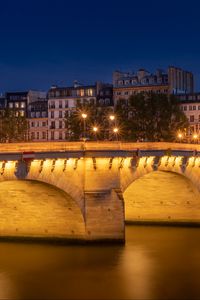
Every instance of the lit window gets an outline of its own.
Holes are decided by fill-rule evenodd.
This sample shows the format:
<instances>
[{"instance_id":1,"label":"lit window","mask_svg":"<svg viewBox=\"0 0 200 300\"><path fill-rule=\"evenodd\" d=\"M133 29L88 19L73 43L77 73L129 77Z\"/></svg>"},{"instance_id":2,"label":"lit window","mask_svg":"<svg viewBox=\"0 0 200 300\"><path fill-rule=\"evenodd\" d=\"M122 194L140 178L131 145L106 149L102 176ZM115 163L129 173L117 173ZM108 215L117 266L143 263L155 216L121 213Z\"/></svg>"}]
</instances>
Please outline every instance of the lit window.
<instances>
[{"instance_id":1,"label":"lit window","mask_svg":"<svg viewBox=\"0 0 200 300\"><path fill-rule=\"evenodd\" d=\"M19 108L19 102L15 102L15 108Z\"/></svg>"},{"instance_id":2,"label":"lit window","mask_svg":"<svg viewBox=\"0 0 200 300\"><path fill-rule=\"evenodd\" d=\"M13 103L10 102L9 104L9 108L13 108Z\"/></svg>"},{"instance_id":3,"label":"lit window","mask_svg":"<svg viewBox=\"0 0 200 300\"><path fill-rule=\"evenodd\" d=\"M21 102L20 105L21 108L25 108L25 102Z\"/></svg>"}]
</instances>

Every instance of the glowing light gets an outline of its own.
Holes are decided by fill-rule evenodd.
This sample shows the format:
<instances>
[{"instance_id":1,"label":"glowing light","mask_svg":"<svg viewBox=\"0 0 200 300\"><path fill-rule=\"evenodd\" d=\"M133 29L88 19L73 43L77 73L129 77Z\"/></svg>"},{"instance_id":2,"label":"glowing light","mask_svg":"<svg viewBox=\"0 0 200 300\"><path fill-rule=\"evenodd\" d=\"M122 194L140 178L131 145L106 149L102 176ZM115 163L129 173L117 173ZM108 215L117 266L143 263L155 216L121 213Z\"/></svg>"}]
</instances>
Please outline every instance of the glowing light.
<instances>
[{"instance_id":1,"label":"glowing light","mask_svg":"<svg viewBox=\"0 0 200 300\"><path fill-rule=\"evenodd\" d=\"M98 131L98 128L97 127L93 127L93 131L96 132Z\"/></svg>"},{"instance_id":2,"label":"glowing light","mask_svg":"<svg viewBox=\"0 0 200 300\"><path fill-rule=\"evenodd\" d=\"M87 118L87 114L83 113L81 114L83 115L81 115L83 119L86 119Z\"/></svg>"},{"instance_id":3,"label":"glowing light","mask_svg":"<svg viewBox=\"0 0 200 300\"><path fill-rule=\"evenodd\" d=\"M118 133L119 129L115 127L113 130L114 133Z\"/></svg>"},{"instance_id":4,"label":"glowing light","mask_svg":"<svg viewBox=\"0 0 200 300\"><path fill-rule=\"evenodd\" d=\"M197 133L196 135L195 133L193 136L193 139L197 139L198 137Z\"/></svg>"},{"instance_id":5,"label":"glowing light","mask_svg":"<svg viewBox=\"0 0 200 300\"><path fill-rule=\"evenodd\" d=\"M178 137L180 140L183 136L182 133L178 133Z\"/></svg>"},{"instance_id":6,"label":"glowing light","mask_svg":"<svg viewBox=\"0 0 200 300\"><path fill-rule=\"evenodd\" d=\"M115 116L114 115L110 115L109 117L112 122L115 118Z\"/></svg>"}]
</instances>

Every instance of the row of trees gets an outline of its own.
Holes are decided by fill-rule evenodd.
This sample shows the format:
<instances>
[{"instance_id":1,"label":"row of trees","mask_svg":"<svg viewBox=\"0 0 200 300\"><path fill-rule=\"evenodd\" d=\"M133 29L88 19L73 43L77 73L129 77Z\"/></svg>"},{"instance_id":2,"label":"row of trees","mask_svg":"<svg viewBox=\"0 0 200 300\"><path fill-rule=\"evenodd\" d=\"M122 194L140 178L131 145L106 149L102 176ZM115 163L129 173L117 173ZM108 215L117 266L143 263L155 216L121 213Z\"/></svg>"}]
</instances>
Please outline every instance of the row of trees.
<instances>
[{"instance_id":1,"label":"row of trees","mask_svg":"<svg viewBox=\"0 0 200 300\"><path fill-rule=\"evenodd\" d=\"M70 115L67 114L65 120L65 125L69 140L79 140L85 137L89 139L110 140L118 138L129 141L172 141L176 139L177 131L181 130L182 131L187 129L189 124L187 119L183 112L180 109L178 101L175 96L161 95L151 93L147 94L142 93L130 97L128 101L123 99L119 101L114 109L103 107L97 107L92 103L78 101L76 110L70 112ZM23 141L27 140L28 126L28 122L24 116L17 115L15 110L11 109L7 109L0 115L0 142L8 142ZM84 122L80 114L84 113L88 115ZM115 114L115 120L111 121L109 117L111 114ZM114 132L114 128L118 128L118 131ZM85 132L83 127L85 121ZM96 132L92 129L96 127Z\"/></svg>"},{"instance_id":2,"label":"row of trees","mask_svg":"<svg viewBox=\"0 0 200 300\"><path fill-rule=\"evenodd\" d=\"M114 110L115 111L105 108L98 108L86 101L83 105L79 102L77 106L77 110L71 113L71 115L66 117L66 127L69 133L69 140L78 140L83 137L83 120L81 117L81 112L87 113L86 126L87 139L94 139L98 137L99 140L103 140L114 139L115 134L112 129L116 127L120 130L117 132L121 139L129 141L174 141L177 137L177 132L180 130L186 130L188 127L188 121L184 113L180 109L178 101L174 95L169 96L164 94L156 94L152 93L146 94L141 93L130 97L128 101L123 99L119 101ZM117 117L113 123L109 119L109 115L112 113ZM92 130L95 125L99 130L95 132Z\"/></svg>"},{"instance_id":3,"label":"row of trees","mask_svg":"<svg viewBox=\"0 0 200 300\"><path fill-rule=\"evenodd\" d=\"M5 142L12 142L25 141L27 138L28 127L28 123L25 117L23 116L17 115L16 111L12 109L6 109L2 111L1 110L0 121L0 142L4 143Z\"/></svg>"}]
</instances>

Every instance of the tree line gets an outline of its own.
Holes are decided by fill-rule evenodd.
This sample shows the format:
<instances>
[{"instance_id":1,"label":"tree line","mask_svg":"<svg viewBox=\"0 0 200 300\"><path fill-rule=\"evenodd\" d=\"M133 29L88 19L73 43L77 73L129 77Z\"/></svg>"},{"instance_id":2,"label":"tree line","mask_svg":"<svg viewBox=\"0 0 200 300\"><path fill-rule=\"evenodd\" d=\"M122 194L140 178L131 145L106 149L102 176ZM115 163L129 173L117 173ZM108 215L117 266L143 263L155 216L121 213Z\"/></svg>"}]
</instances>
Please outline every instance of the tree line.
<instances>
[{"instance_id":1,"label":"tree line","mask_svg":"<svg viewBox=\"0 0 200 300\"><path fill-rule=\"evenodd\" d=\"M18 142L25 141L27 140L28 128L28 122L25 116L23 116L19 115L15 109L6 108L6 109L0 111L0 142L4 143L7 142Z\"/></svg>"},{"instance_id":2,"label":"tree line","mask_svg":"<svg viewBox=\"0 0 200 300\"><path fill-rule=\"evenodd\" d=\"M141 93L136 95L131 96L128 100L120 99L114 108L104 107L99 107L85 100L83 103L78 99L76 109L67 112L65 118L65 128L67 135L67 140L72 141L77 141L85 138L89 140L113 140L118 139L126 141L175 141L177 136L177 131L186 131L189 125L186 116L180 109L179 103L177 99L174 95L170 95L149 93ZM13 109L7 108L1 111L0 118L0 142L11 142L26 141L28 136L28 122L25 116L21 116ZM87 118L83 121L82 113L87 114ZM111 120L109 115L114 115L115 119ZM114 128L117 129L114 133ZM95 126L96 131L93 130Z\"/></svg>"},{"instance_id":3,"label":"tree line","mask_svg":"<svg viewBox=\"0 0 200 300\"><path fill-rule=\"evenodd\" d=\"M177 99L174 95L170 95L150 93L141 93L136 95L130 96L128 100L120 99L114 109L96 107L92 104L86 101L84 103L78 102L77 107L71 114L66 116L66 127L68 134L69 140L80 140L84 136L83 127L83 120L81 116L82 111L87 114L86 123L86 138L90 140L112 140L118 138L127 141L176 141L178 131L186 131L189 125L187 118L181 110ZM115 115L115 120L112 122L109 118L110 113ZM117 133L113 132L114 127L118 129ZM92 130L95 126L99 129L96 131Z\"/></svg>"}]
</instances>

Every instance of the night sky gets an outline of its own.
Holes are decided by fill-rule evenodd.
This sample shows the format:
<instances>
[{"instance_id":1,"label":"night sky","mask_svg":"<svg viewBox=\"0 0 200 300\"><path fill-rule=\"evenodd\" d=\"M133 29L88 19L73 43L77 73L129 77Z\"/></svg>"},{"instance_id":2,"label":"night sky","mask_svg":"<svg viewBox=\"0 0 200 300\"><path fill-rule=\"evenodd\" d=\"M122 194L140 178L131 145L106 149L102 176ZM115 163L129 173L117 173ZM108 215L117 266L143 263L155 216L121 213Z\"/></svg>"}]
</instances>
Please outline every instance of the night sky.
<instances>
[{"instance_id":1,"label":"night sky","mask_svg":"<svg viewBox=\"0 0 200 300\"><path fill-rule=\"evenodd\" d=\"M199 1L181 1L177 0L161 1L154 0L148 1L120 0L83 1L51 0L10 0L0 2L0 92L17 90L36 89L47 90L52 84L65 85L71 85L75 79L85 84L93 83L97 80L102 80L110 83L112 79L112 71L118 69L126 71L137 70L137 68L145 68L153 72L157 68L166 69L168 65L178 66L194 72L196 80L196 91L200 91L200 19L199 15L200 7Z\"/></svg>"}]
</instances>

